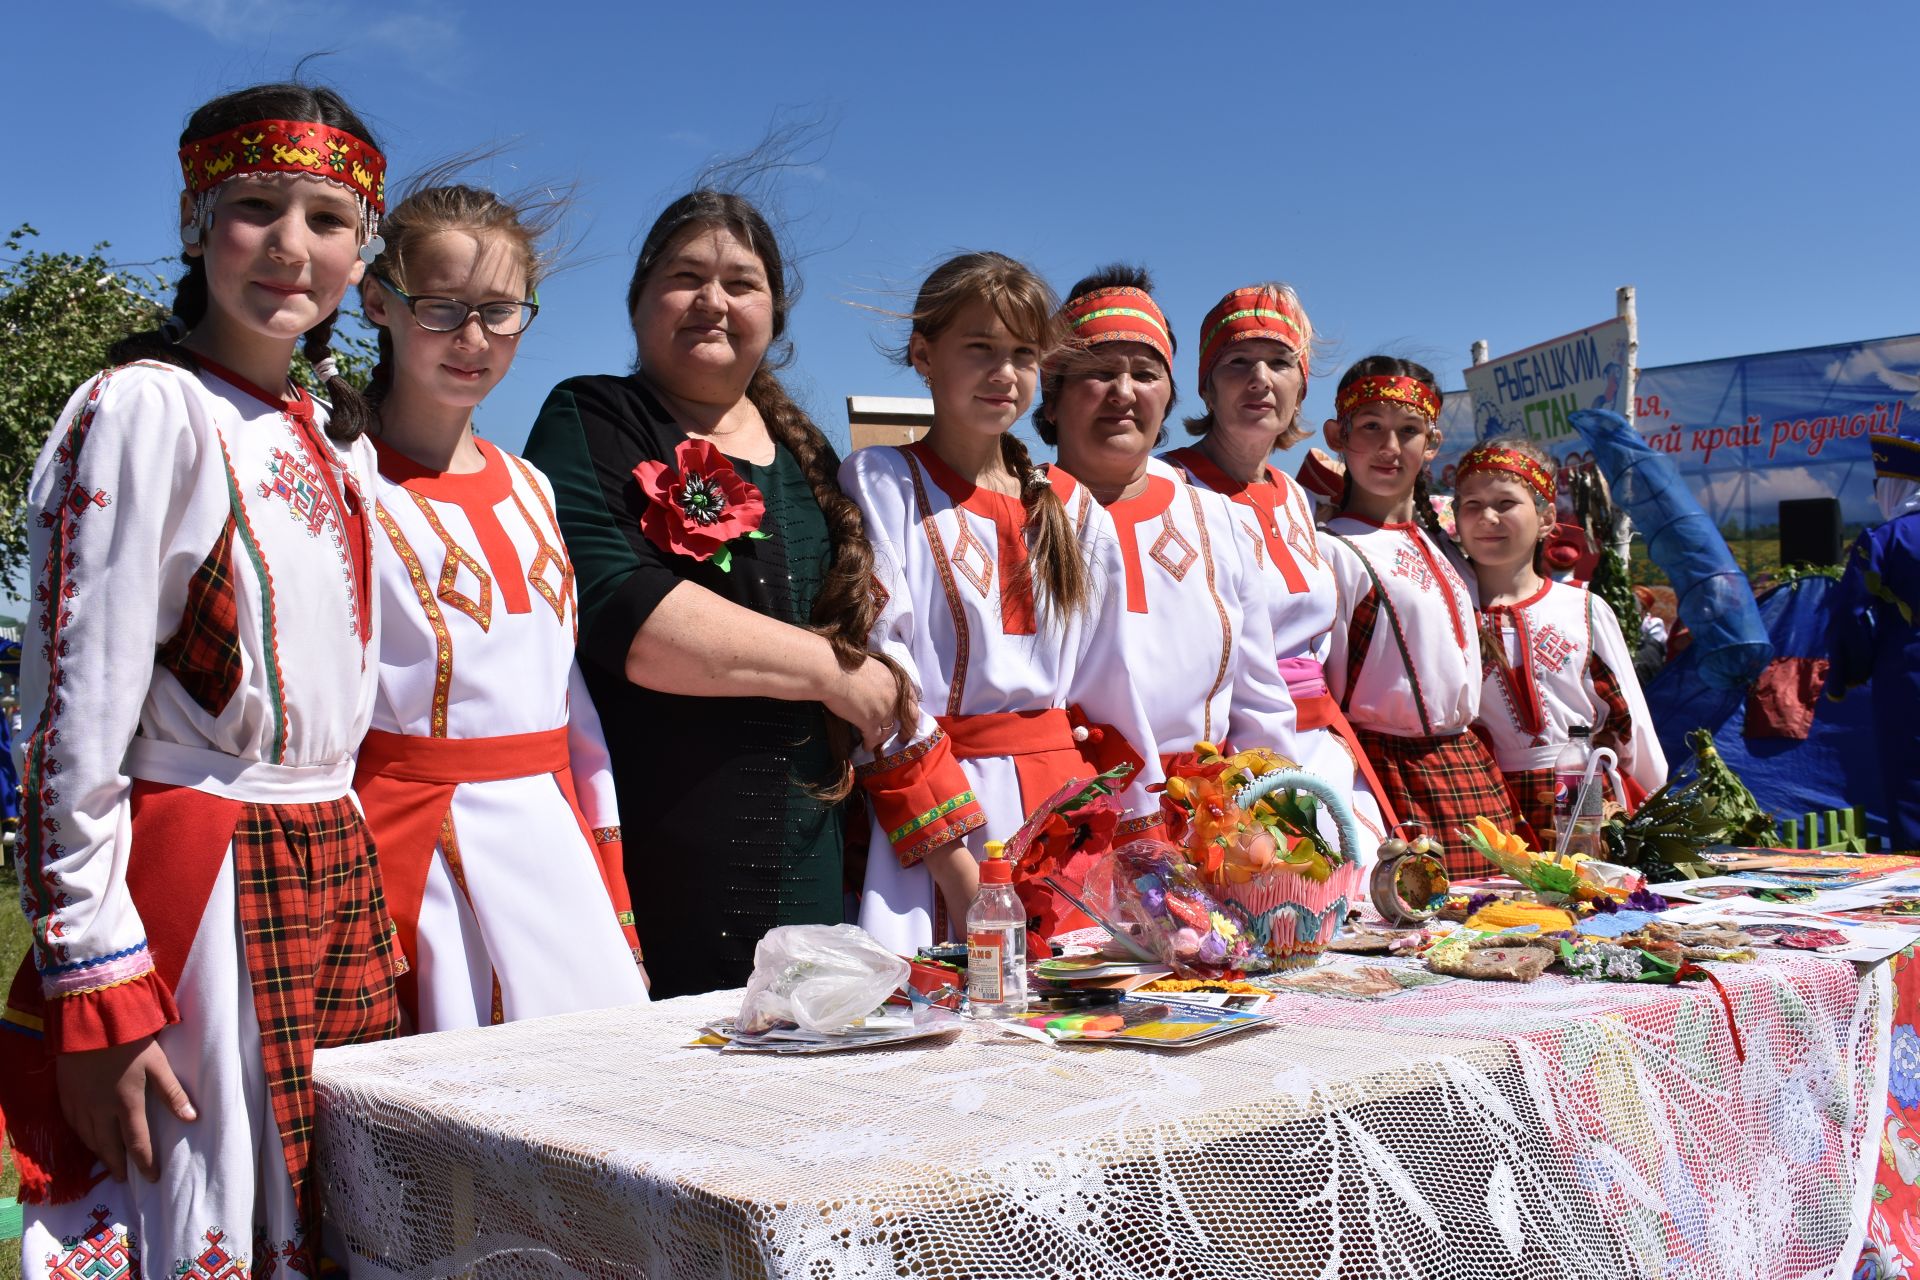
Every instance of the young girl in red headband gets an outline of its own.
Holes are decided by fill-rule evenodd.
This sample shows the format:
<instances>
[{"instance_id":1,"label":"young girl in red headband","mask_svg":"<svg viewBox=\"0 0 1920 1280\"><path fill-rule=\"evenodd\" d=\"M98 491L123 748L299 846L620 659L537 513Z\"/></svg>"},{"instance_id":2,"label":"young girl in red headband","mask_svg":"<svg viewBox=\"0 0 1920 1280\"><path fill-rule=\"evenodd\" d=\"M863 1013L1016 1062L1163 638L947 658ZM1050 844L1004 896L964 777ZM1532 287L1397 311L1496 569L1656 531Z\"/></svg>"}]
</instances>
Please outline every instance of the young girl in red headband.
<instances>
[{"instance_id":1,"label":"young girl in red headband","mask_svg":"<svg viewBox=\"0 0 1920 1280\"><path fill-rule=\"evenodd\" d=\"M1666 765L1620 624L1606 601L1581 587L1555 582L1543 572L1543 546L1552 526L1556 490L1552 461L1529 441L1514 436L1479 445L1462 457L1456 470L1455 519L1461 544L1473 567L1480 606L1481 645L1486 665L1479 723L1490 738L1515 808L1544 842L1553 823L1555 762L1576 723L1591 727L1595 745L1613 748L1632 791L1650 792L1665 782Z\"/></svg>"},{"instance_id":2,"label":"young girl in red headband","mask_svg":"<svg viewBox=\"0 0 1920 1280\"><path fill-rule=\"evenodd\" d=\"M368 726L378 673L368 509L375 463L356 396L332 369L326 341L342 298L376 251L385 164L363 122L331 91L270 84L221 97L194 112L181 138L180 227L187 267L166 329L120 343L113 367L75 392L41 454L30 485L30 554L37 578L19 688L26 723L21 875L34 948L7 998L0 1040L0 1096L28 1204L22 1258L27 1276L317 1274L319 1190L312 1168L314 1050L393 1035L397 953L367 830L349 793L355 751ZM288 378L301 344L335 398L331 412Z\"/></svg>"},{"instance_id":3,"label":"young girl in red headband","mask_svg":"<svg viewBox=\"0 0 1920 1280\"><path fill-rule=\"evenodd\" d=\"M1340 602L1327 669L1328 683L1351 721L1400 821L1417 823L1443 847L1450 875L1488 874L1493 866L1469 848L1457 832L1478 815L1510 828L1514 819L1499 768L1471 727L1480 710L1481 673L1474 605L1469 589L1443 548L1448 544L1428 499L1426 470L1440 443L1440 391L1431 373L1418 363L1374 355L1349 368L1336 389L1336 417L1325 424L1325 437L1345 463L1346 480L1337 516L1325 526Z\"/></svg>"},{"instance_id":4,"label":"young girl in red headband","mask_svg":"<svg viewBox=\"0 0 1920 1280\"><path fill-rule=\"evenodd\" d=\"M918 291L905 358L930 386L935 414L928 436L913 445L860 449L843 464L840 484L862 509L885 602L871 642L910 674L921 706L916 721L892 727L858 771L874 821L859 923L888 947L905 953L937 939L941 907L957 926L974 894L986 838L1007 839L1060 784L1125 762L1134 766L1121 791L1121 838L1158 825L1158 801L1145 788L1162 777L1157 758L1143 760L1132 744L1153 741L1118 638L1125 575L1111 517L1071 475L1036 468L1012 428L1032 404L1043 358L1059 341L1058 303L1043 281L1025 266L998 253L968 253L937 267ZM1087 922L1019 868L1015 877L1037 939Z\"/></svg>"},{"instance_id":5,"label":"young girl in red headband","mask_svg":"<svg viewBox=\"0 0 1920 1280\"><path fill-rule=\"evenodd\" d=\"M1198 386L1206 411L1185 421L1198 442L1165 454L1194 484L1227 496L1241 515L1240 530L1262 574L1279 669L1299 714L1294 742L1300 765L1350 792L1363 847L1353 852L1365 862L1392 823L1378 782L1354 732L1328 688L1324 666L1330 651L1338 599L1331 560L1315 525L1313 503L1300 484L1271 465L1270 456L1307 438L1300 411L1308 383L1313 337L1310 319L1292 287L1272 282L1231 290L1210 310L1201 325Z\"/></svg>"}]
</instances>

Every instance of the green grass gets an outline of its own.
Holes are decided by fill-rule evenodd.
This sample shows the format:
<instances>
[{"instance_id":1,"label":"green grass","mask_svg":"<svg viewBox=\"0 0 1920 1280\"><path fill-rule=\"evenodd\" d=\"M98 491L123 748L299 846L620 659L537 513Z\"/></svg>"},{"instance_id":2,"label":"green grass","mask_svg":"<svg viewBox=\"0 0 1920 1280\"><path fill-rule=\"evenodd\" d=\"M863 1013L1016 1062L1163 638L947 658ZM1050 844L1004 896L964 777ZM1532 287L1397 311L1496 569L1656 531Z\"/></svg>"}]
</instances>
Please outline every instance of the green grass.
<instances>
[{"instance_id":1,"label":"green grass","mask_svg":"<svg viewBox=\"0 0 1920 1280\"><path fill-rule=\"evenodd\" d=\"M0 945L0 989L10 985L17 968L29 945L29 929L20 908L15 867L10 863L0 874ZM20 1280L20 1248L15 1240L0 1241L0 1280ZM0 1197L12 1197L17 1194L18 1180L9 1151L5 1151L4 1138L0 1138L0 1172Z\"/></svg>"}]
</instances>

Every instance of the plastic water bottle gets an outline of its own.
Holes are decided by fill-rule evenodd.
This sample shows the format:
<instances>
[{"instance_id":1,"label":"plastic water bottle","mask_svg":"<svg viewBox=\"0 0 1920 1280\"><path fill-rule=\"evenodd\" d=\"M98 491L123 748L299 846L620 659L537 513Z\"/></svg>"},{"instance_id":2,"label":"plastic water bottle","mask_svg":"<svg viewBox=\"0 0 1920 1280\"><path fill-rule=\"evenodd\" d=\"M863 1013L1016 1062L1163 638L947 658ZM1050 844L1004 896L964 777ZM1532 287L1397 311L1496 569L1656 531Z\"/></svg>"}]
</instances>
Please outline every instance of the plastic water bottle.
<instances>
[{"instance_id":1,"label":"plastic water bottle","mask_svg":"<svg viewBox=\"0 0 1920 1280\"><path fill-rule=\"evenodd\" d=\"M1593 778L1584 803L1576 809L1592 752L1590 726L1577 724L1570 727L1569 740L1558 756L1554 768L1554 814L1556 831L1567 854L1585 854L1591 857L1599 857L1600 828L1604 817L1605 777L1597 772Z\"/></svg>"},{"instance_id":2,"label":"plastic water bottle","mask_svg":"<svg viewBox=\"0 0 1920 1280\"><path fill-rule=\"evenodd\" d=\"M967 913L966 926L968 942L968 996L973 1016L987 1018L1017 1016L1026 1013L1026 912L1012 885L1012 865L1005 859L1003 843L991 840L987 845L988 859L980 865L980 887Z\"/></svg>"}]
</instances>

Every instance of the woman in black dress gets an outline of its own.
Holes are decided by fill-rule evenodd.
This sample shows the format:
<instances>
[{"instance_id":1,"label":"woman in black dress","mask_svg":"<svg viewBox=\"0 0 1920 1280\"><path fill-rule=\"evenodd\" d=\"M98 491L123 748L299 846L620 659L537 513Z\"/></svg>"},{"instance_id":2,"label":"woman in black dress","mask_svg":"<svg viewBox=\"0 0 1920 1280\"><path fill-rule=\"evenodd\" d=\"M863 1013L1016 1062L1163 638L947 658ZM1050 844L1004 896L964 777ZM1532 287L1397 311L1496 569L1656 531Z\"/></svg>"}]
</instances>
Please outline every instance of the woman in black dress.
<instances>
[{"instance_id":1,"label":"woman in black dress","mask_svg":"<svg viewBox=\"0 0 1920 1280\"><path fill-rule=\"evenodd\" d=\"M912 710L906 684L864 648L874 613L872 558L858 510L837 488L837 455L773 374L767 351L784 337L790 295L780 248L763 216L739 196L702 189L673 202L652 226L638 257L626 299L639 350L634 374L573 377L554 388L533 427L524 454L549 474L578 585L580 661L613 754L636 922L656 998L744 984L758 939L774 925L842 920L842 809L852 731L882 742Z\"/></svg>"}]
</instances>

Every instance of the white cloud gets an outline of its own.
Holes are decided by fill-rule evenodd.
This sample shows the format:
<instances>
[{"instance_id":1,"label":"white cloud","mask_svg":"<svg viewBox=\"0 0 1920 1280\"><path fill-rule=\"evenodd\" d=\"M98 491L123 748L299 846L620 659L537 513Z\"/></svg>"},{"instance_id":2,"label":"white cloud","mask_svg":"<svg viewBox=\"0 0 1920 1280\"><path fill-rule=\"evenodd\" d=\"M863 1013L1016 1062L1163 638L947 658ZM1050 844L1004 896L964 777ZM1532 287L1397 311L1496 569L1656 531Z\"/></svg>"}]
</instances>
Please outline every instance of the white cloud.
<instances>
[{"instance_id":1,"label":"white cloud","mask_svg":"<svg viewBox=\"0 0 1920 1280\"><path fill-rule=\"evenodd\" d=\"M375 17L370 7L341 0L128 0L132 5L158 13L203 31L222 42L258 48L285 32L291 38L303 32L352 32L353 48L378 48L397 54L420 73L439 74L463 43L459 27L437 8L421 4L387 6Z\"/></svg>"}]
</instances>

